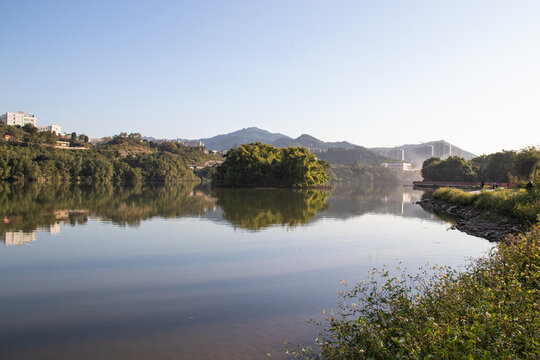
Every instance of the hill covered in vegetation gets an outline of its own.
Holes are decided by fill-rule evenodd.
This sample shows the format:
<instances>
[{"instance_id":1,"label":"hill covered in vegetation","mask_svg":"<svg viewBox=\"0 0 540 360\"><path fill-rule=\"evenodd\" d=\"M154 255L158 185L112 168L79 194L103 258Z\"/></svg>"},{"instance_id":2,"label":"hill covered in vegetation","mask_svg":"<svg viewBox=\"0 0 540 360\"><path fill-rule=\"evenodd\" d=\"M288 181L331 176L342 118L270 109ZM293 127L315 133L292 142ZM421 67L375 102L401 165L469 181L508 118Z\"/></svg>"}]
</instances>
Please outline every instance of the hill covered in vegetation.
<instances>
[{"instance_id":1,"label":"hill covered in vegetation","mask_svg":"<svg viewBox=\"0 0 540 360\"><path fill-rule=\"evenodd\" d=\"M103 144L93 146L87 142L88 136L78 136L74 133L66 139L49 132L41 133L31 126L20 127L0 126L0 181L94 182L107 182L130 183L145 181L167 182L176 181L198 181L189 165L201 165L210 160L222 160L220 155L207 154L203 148L190 148L178 143L166 142L159 143L143 141L140 134L121 134L113 137ZM61 140L68 140L70 147L54 146Z\"/></svg>"},{"instance_id":2,"label":"hill covered in vegetation","mask_svg":"<svg viewBox=\"0 0 540 360\"><path fill-rule=\"evenodd\" d=\"M218 166L213 178L213 184L217 186L232 187L310 187L327 183L330 179L327 172L328 164L319 160L305 148L298 147L278 148L260 143L251 143L232 149L226 154L224 162Z\"/></svg>"}]
</instances>

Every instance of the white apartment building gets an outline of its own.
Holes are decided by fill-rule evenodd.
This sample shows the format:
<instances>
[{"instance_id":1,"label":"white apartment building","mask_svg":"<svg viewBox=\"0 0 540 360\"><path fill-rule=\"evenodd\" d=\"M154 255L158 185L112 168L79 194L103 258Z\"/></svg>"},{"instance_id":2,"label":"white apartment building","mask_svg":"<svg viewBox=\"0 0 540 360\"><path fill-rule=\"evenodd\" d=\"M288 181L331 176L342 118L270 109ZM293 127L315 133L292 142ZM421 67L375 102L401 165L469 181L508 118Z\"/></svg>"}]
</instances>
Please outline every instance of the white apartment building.
<instances>
[{"instance_id":1,"label":"white apartment building","mask_svg":"<svg viewBox=\"0 0 540 360\"><path fill-rule=\"evenodd\" d=\"M410 163L405 162L391 163L383 162L382 164L381 162L381 167L385 167L390 169L392 170L407 171L411 171L412 169L412 164Z\"/></svg>"},{"instance_id":2,"label":"white apartment building","mask_svg":"<svg viewBox=\"0 0 540 360\"><path fill-rule=\"evenodd\" d=\"M204 145L204 143L198 140L187 140L183 142L184 145L190 147L203 147Z\"/></svg>"},{"instance_id":3,"label":"white apartment building","mask_svg":"<svg viewBox=\"0 0 540 360\"><path fill-rule=\"evenodd\" d=\"M4 124L13 126L18 125L22 127L27 124L31 124L37 127L37 123L38 119L35 115L19 111L15 113L10 112L0 115L0 119Z\"/></svg>"},{"instance_id":4,"label":"white apartment building","mask_svg":"<svg viewBox=\"0 0 540 360\"><path fill-rule=\"evenodd\" d=\"M52 124L51 125L45 126L38 126L38 130L41 132L44 132L49 131L55 133L57 134L55 135L60 135L61 133L61 127L60 125Z\"/></svg>"}]
</instances>

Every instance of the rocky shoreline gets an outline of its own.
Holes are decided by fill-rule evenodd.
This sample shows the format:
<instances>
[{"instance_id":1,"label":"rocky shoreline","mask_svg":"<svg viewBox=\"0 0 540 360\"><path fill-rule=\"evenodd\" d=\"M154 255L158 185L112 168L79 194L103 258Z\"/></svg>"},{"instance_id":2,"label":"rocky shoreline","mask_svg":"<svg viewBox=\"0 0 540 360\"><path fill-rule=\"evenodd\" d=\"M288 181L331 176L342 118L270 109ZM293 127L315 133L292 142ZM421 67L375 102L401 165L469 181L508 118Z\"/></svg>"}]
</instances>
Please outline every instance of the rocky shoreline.
<instances>
[{"instance_id":1,"label":"rocky shoreline","mask_svg":"<svg viewBox=\"0 0 540 360\"><path fill-rule=\"evenodd\" d=\"M426 199L416 202L425 209L437 213L449 215L457 220L457 224L453 227L468 234L486 239L490 241L500 241L509 234L517 234L525 231L519 224L513 223L503 219L496 221L489 219L478 210L470 206L462 206L430 199Z\"/></svg>"}]
</instances>

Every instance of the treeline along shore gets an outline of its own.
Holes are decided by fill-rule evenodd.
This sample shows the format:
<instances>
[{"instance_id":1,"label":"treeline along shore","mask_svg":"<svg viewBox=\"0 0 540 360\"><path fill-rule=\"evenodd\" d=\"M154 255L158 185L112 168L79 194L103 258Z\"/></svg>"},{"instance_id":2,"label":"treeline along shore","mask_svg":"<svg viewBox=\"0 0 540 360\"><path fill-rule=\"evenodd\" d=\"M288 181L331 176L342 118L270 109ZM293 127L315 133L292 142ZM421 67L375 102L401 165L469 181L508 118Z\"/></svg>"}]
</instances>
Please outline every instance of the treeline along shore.
<instances>
[{"instance_id":1,"label":"treeline along shore","mask_svg":"<svg viewBox=\"0 0 540 360\"><path fill-rule=\"evenodd\" d=\"M202 146L190 147L174 141L147 141L138 133L122 133L105 139L93 145L85 134L58 135L52 132L40 132L33 125L17 126L7 126L0 123L0 181L17 182L63 182L93 184L105 183L128 184L143 182L157 182L161 183L210 181L215 187L267 187L290 188L327 187L331 181L345 181L354 180L361 183L380 182L386 183L407 182L416 179L417 173L399 173L376 165L357 162L349 165L340 164L331 166L328 162L316 158L306 147L289 147L279 148L260 143L253 143L236 146L224 155L208 151Z\"/></svg>"}]
</instances>

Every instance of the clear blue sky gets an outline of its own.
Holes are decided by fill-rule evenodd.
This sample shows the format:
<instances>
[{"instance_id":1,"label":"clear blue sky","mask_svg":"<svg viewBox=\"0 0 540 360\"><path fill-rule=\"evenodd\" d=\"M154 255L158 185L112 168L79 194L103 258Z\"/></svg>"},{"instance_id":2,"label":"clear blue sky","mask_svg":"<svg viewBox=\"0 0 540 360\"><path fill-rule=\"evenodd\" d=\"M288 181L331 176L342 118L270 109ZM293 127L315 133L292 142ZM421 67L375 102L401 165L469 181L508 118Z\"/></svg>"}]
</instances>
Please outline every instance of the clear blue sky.
<instances>
[{"instance_id":1,"label":"clear blue sky","mask_svg":"<svg viewBox=\"0 0 540 360\"><path fill-rule=\"evenodd\" d=\"M66 130L98 137L126 131L157 137L201 138L254 126L295 137L305 132L327 141L345 140L364 146L386 146L442 139L479 154L540 144L540 1L318 1L314 0L222 1L48 1L0 0L0 112L21 110L37 114L41 124L59 123Z\"/></svg>"}]
</instances>

